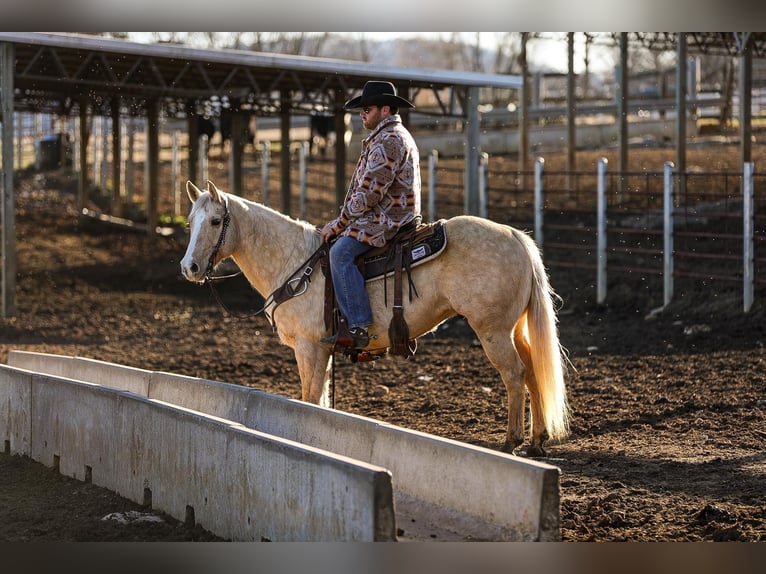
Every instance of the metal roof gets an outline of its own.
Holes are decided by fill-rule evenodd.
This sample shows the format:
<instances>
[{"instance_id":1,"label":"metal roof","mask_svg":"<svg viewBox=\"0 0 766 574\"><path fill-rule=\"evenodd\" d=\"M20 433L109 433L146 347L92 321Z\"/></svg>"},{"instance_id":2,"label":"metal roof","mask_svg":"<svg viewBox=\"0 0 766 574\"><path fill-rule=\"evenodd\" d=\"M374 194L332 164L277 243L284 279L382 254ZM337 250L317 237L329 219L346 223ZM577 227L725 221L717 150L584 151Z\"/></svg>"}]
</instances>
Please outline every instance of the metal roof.
<instances>
[{"instance_id":1,"label":"metal roof","mask_svg":"<svg viewBox=\"0 0 766 574\"><path fill-rule=\"evenodd\" d=\"M520 88L523 82L521 76L386 66L347 60L275 54L229 49L203 49L167 44L147 44L68 33L0 32L0 42L12 42L15 52L15 96L17 109L53 109L65 113L85 97L93 108L110 106L113 99L118 98L135 113L140 113L148 99L177 100L179 113L191 102L205 101L212 97L227 98L266 116L281 109L281 97L286 97L291 110L299 113L344 102L358 92L365 81L371 78L387 79L395 83L400 92L413 98L422 90L433 91L444 115L463 115L459 105L469 87Z\"/></svg>"},{"instance_id":2,"label":"metal roof","mask_svg":"<svg viewBox=\"0 0 766 574\"><path fill-rule=\"evenodd\" d=\"M687 50L691 53L736 56L741 55L745 48L750 47L754 57L766 57L766 33L760 32L686 32ZM676 50L678 32L628 32L629 39L637 41L649 49L658 50ZM618 33L612 33L612 39L617 40Z\"/></svg>"}]
</instances>

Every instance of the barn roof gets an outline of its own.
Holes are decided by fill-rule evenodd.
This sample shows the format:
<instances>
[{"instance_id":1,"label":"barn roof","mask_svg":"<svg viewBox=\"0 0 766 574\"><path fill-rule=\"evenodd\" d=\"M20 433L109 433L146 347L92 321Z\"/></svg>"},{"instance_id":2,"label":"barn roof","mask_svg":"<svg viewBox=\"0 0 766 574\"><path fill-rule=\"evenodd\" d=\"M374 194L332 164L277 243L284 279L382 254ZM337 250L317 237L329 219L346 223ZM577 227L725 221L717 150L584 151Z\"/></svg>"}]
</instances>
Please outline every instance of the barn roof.
<instances>
[{"instance_id":1,"label":"barn roof","mask_svg":"<svg viewBox=\"0 0 766 574\"><path fill-rule=\"evenodd\" d=\"M69 33L0 32L0 41L14 44L15 66L16 109L48 110L66 112L84 97L96 108L101 104L106 108L114 98L119 98L138 114L149 99L178 100L180 109L191 101L204 101L211 97L227 98L266 115L280 110L282 95L287 95L291 111L299 113L345 101L354 95L368 78L388 79L396 84L399 91L413 98L422 90L433 91L445 115L463 114L457 104L470 86L518 89L523 85L521 76L387 66L356 61L266 53L229 49L203 49L167 44L147 44ZM457 97L445 96L444 90L457 90Z\"/></svg>"}]
</instances>

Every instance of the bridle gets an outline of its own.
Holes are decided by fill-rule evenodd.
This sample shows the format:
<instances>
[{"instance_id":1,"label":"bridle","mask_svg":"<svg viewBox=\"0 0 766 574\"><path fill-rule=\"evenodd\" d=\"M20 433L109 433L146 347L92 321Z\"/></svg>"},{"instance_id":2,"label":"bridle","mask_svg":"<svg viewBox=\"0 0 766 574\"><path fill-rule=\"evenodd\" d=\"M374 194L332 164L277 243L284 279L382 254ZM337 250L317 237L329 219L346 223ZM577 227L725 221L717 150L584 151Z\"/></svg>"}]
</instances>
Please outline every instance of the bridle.
<instances>
[{"instance_id":1,"label":"bridle","mask_svg":"<svg viewBox=\"0 0 766 574\"><path fill-rule=\"evenodd\" d=\"M215 283L221 281L239 276L243 273L240 271L232 274L219 276L214 276L213 273L216 258L220 250L226 241L226 233L231 220L231 215L228 206L228 200L223 196L222 204L224 208L224 212L221 224L221 231L218 240L214 246L209 258L204 277L206 282L210 287L211 292L218 303L228 314L240 318L247 318L256 316L266 312L267 307L271 305L271 300L267 299L263 307L255 312L242 314L233 312L223 301L215 287Z\"/></svg>"},{"instance_id":2,"label":"bridle","mask_svg":"<svg viewBox=\"0 0 766 574\"><path fill-rule=\"evenodd\" d=\"M221 232L217 241L210 255L205 274L206 281L211 282L216 279L223 279L228 277L213 277L212 272L215 264L215 260L221 248L225 244L226 238L226 234L231 218L230 212L228 208L228 201L224 196L222 204L224 208L224 212L222 222ZM236 276L237 274L231 275Z\"/></svg>"}]
</instances>

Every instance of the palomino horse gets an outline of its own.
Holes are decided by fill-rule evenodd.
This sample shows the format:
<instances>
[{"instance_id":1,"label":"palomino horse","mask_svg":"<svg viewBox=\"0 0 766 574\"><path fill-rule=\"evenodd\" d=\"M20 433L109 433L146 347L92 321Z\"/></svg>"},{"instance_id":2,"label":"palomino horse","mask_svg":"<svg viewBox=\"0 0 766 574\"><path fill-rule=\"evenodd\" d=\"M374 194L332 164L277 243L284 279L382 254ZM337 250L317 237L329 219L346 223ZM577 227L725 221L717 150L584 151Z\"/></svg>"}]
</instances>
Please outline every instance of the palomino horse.
<instances>
[{"instance_id":1,"label":"palomino horse","mask_svg":"<svg viewBox=\"0 0 766 574\"><path fill-rule=\"evenodd\" d=\"M531 408L531 442L526 456L544 456L543 444L548 438L558 440L568 435L569 417L564 381L565 357L559 342L551 288L537 246L524 232L474 216L458 216L446 221L447 246L440 256L411 269L418 296L405 301L404 316L413 339L433 330L443 321L458 314L464 316L478 337L489 360L499 372L506 388L508 399L508 428L503 450L511 452L524 442L525 385L529 393ZM306 271L302 266L321 245L319 230L309 223L293 219L263 205L220 191L209 181L205 193L188 181L186 189L193 204L189 215L190 241L180 267L186 280L203 283L216 264L231 257L255 289L265 297ZM305 292L273 308L273 320L282 342L293 349L300 374L302 400L328 406L331 346L319 341L329 334L324 323L324 275L315 270ZM368 350L382 352L389 348L388 329L393 309L385 303L383 280L367 282L374 320Z\"/></svg>"}]
</instances>

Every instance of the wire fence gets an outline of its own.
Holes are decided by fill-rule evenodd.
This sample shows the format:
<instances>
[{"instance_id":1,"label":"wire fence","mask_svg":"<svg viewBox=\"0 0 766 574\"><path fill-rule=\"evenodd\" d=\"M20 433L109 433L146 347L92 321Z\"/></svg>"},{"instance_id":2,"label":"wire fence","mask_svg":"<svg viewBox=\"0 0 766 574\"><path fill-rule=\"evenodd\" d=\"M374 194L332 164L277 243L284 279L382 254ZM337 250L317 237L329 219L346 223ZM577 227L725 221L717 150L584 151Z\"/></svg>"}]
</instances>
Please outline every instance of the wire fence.
<instances>
[{"instance_id":1,"label":"wire fence","mask_svg":"<svg viewBox=\"0 0 766 574\"><path fill-rule=\"evenodd\" d=\"M482 216L526 230L536 237L553 281L582 286L575 295L585 301L602 301L598 274L606 272L606 301L631 293L651 303L662 304L666 298L668 249L665 232L666 174L662 171L611 172L606 165L601 176L597 170L558 171L546 169L544 158L539 158L534 171L498 168L495 161L482 162ZM738 289L746 278L748 263L752 266L752 286L755 297L766 295L766 175L752 174L752 213L746 214L743 172L697 170L671 174L675 191L673 199L672 275L681 296L694 289ZM230 167L227 150L220 142L205 149L200 174L188 175L188 135L168 130L160 133L160 181L169 182L159 195L159 209L178 217L186 214L188 206L182 190L186 179L208 178L227 189ZM291 213L320 226L336 215L337 207L334 160L309 156L304 141L291 146ZM454 217L465 212L465 166L463 160L441 160L434 154L423 157L424 214L430 219ZM238 194L278 209L282 206L279 154L271 154L267 141L246 147L242 160L242 184ZM108 117L91 127L93 134L87 150L93 177L92 199L107 211L113 203L109 196L110 156ZM133 215L139 218L145 200L142 159L144 151L140 136L132 139L141 127L122 130L125 168L121 171L127 201L135 206ZM39 165L41 144L55 125L20 117L16 169ZM79 148L72 141L70 166L77 168ZM603 229L599 225L599 187L603 188ZM351 174L355 164L349 160L346 172ZM70 125L70 133L79 133L75 125Z\"/></svg>"}]
</instances>

